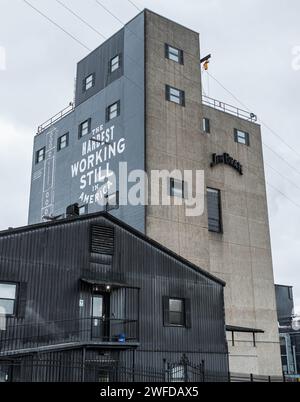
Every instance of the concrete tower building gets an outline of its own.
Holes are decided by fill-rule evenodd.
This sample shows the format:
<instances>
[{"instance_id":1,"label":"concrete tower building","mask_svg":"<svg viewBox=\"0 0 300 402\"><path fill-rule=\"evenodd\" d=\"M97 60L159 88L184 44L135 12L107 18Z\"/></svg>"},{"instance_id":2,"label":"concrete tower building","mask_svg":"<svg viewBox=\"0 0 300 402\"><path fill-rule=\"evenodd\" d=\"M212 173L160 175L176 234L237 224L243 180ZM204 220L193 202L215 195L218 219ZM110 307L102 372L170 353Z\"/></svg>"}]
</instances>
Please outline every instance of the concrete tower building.
<instances>
[{"instance_id":1,"label":"concrete tower building","mask_svg":"<svg viewBox=\"0 0 300 402\"><path fill-rule=\"evenodd\" d=\"M64 214L67 205L79 203L82 214L102 210L96 202L99 195L99 177L104 176L108 170L118 172L120 162L128 162L128 171L139 169L149 173L153 170L203 170L205 174L205 202L204 215L188 218L185 206L139 206L121 205L123 195L120 193L120 207L111 213L185 258L224 280L227 285L225 291L226 319L231 371L236 372L275 375L281 374L281 366L265 181L260 125L256 124L254 115L202 95L199 34L146 9L107 41L78 64L75 104L41 126L35 138L29 218L29 223L41 222L45 216ZM184 186L171 178L170 183L171 194L179 196Z\"/></svg>"}]
</instances>

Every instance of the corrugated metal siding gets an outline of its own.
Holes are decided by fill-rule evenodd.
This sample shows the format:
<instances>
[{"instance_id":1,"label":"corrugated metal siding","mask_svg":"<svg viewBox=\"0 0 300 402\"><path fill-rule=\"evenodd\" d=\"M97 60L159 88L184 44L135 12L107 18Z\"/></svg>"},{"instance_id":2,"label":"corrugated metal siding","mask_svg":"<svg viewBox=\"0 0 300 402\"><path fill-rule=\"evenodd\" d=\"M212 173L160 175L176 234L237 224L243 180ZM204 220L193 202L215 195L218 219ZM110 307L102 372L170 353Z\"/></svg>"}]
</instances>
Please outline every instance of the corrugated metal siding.
<instances>
[{"instance_id":1,"label":"corrugated metal siding","mask_svg":"<svg viewBox=\"0 0 300 402\"><path fill-rule=\"evenodd\" d=\"M123 60L124 54L124 29L122 29L85 58L78 63L77 67L76 90L75 102L76 106L82 103L109 85L109 84L123 75L123 63L121 64L121 68L110 74L110 60L117 55L121 54ZM91 74L95 74L95 86L86 92L83 92L82 88L83 80Z\"/></svg>"},{"instance_id":2,"label":"corrugated metal siding","mask_svg":"<svg viewBox=\"0 0 300 402\"><path fill-rule=\"evenodd\" d=\"M79 283L84 273L90 272L91 277L98 280L120 278L131 286L139 288L139 304L133 294L126 290L120 290L114 293L111 304L115 314L124 312L128 319L139 319L140 341L141 345L136 352L136 365L161 366L164 358L175 363L185 352L195 364L203 359L211 370L227 371L227 348L225 333L223 285L199 272L131 233L101 216L95 216L45 227L0 237L0 280L23 282L28 284L25 319L9 318L7 323L14 328L12 333L5 334L17 339L36 335L35 323L42 325L45 335L51 330L68 335L79 329L77 325L63 323L54 325L48 324L49 321L76 320L89 316L90 308L88 286ZM163 315L162 300L163 296L186 298L191 299L191 317L192 325L190 329L163 327ZM115 251L113 257L98 256L90 253L90 234L92 224L114 226L115 236ZM132 352L120 352L121 359L132 363ZM81 309L78 302L81 298L85 299L85 308ZM22 324L32 324L30 330L22 328ZM119 307L125 297L126 301L124 309Z\"/></svg>"}]
</instances>

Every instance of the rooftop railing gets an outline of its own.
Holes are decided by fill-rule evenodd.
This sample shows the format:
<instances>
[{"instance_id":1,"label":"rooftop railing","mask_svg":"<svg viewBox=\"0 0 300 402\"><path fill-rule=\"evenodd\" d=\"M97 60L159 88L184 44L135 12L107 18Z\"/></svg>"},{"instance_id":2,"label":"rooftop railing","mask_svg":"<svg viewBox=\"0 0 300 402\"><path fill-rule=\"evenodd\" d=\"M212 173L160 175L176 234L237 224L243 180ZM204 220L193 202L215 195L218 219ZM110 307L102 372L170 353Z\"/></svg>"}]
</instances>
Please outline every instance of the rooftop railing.
<instances>
[{"instance_id":1,"label":"rooftop railing","mask_svg":"<svg viewBox=\"0 0 300 402\"><path fill-rule=\"evenodd\" d=\"M70 102L68 106L62 110L52 117L42 124L38 126L38 129L37 134L39 134L49 127L53 124L72 112L74 111L74 107L75 107L73 102Z\"/></svg>"},{"instance_id":2,"label":"rooftop railing","mask_svg":"<svg viewBox=\"0 0 300 402\"><path fill-rule=\"evenodd\" d=\"M215 109L235 116L252 122L257 122L257 116L253 113L244 110L223 102L203 95L202 97L202 101L204 105L211 107Z\"/></svg>"}]
</instances>

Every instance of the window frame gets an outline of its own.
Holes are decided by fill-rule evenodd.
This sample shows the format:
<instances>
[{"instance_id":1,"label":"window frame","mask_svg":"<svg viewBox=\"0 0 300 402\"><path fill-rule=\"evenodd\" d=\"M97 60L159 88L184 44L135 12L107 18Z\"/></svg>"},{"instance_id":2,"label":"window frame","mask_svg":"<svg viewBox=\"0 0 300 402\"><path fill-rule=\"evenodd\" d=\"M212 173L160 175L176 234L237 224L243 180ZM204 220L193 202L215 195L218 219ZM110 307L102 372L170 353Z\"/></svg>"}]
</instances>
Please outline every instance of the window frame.
<instances>
[{"instance_id":1,"label":"window frame","mask_svg":"<svg viewBox=\"0 0 300 402\"><path fill-rule=\"evenodd\" d=\"M79 124L79 139L80 139L90 134L91 132L91 118L90 118L86 120L85 120ZM88 125L87 130L89 131L85 134L83 134L83 126L86 122Z\"/></svg>"},{"instance_id":2,"label":"window frame","mask_svg":"<svg viewBox=\"0 0 300 402\"><path fill-rule=\"evenodd\" d=\"M165 45L165 56L167 59L172 61L181 65L184 65L184 54L183 50L171 45L167 43ZM178 55L176 55L176 52L178 52ZM174 56L172 59L172 55ZM175 52L171 51L174 50ZM177 56L177 60L176 58Z\"/></svg>"},{"instance_id":3,"label":"window frame","mask_svg":"<svg viewBox=\"0 0 300 402\"><path fill-rule=\"evenodd\" d=\"M107 107L106 112L106 122L109 122L120 116L121 107L120 100L118 100ZM112 114L111 109L111 108L115 106L116 106L116 110L113 112L117 114L116 115L112 117L111 114Z\"/></svg>"},{"instance_id":4,"label":"window frame","mask_svg":"<svg viewBox=\"0 0 300 402\"><path fill-rule=\"evenodd\" d=\"M170 85L166 85L166 100L170 102L184 107L185 105L185 91L171 86ZM178 93L178 95L172 94L172 91L177 91ZM176 100L174 99L178 99L178 103Z\"/></svg>"},{"instance_id":5,"label":"window frame","mask_svg":"<svg viewBox=\"0 0 300 402\"><path fill-rule=\"evenodd\" d=\"M39 164L45 161L46 157L46 146L45 146L40 149L36 151L35 164ZM43 158L41 161L39 157L41 151L42 153L43 151Z\"/></svg>"},{"instance_id":6,"label":"window frame","mask_svg":"<svg viewBox=\"0 0 300 402\"><path fill-rule=\"evenodd\" d=\"M186 327L186 308L185 303L186 303L184 298L180 298L170 297L168 301L169 305L169 315L168 326L173 327ZM178 312L170 309L170 302L173 301L181 301L182 311ZM178 316L180 313L182 319L182 323L180 324L176 324L178 323L171 322L170 315L172 313L178 313Z\"/></svg>"},{"instance_id":7,"label":"window frame","mask_svg":"<svg viewBox=\"0 0 300 402\"><path fill-rule=\"evenodd\" d=\"M186 195L186 184L183 180L179 180L171 177L169 181L169 196L171 197L184 199L186 198L185 193ZM177 183L180 184L180 182L182 187L181 189L182 193L181 196L175 193L174 190L179 191L179 188L176 188L175 184Z\"/></svg>"},{"instance_id":8,"label":"window frame","mask_svg":"<svg viewBox=\"0 0 300 402\"><path fill-rule=\"evenodd\" d=\"M109 68L110 74L112 74L119 70L121 67L121 54L119 53L110 59ZM118 59L117 63L113 63L115 59L117 59L118 57ZM118 67L114 68L116 64L117 66Z\"/></svg>"},{"instance_id":9,"label":"window frame","mask_svg":"<svg viewBox=\"0 0 300 402\"><path fill-rule=\"evenodd\" d=\"M0 297L0 301L2 300L9 301L13 301L13 313L9 314L5 314L4 317L16 317L17 311L18 302L19 292L19 283L14 282L0 281L0 285L4 285L15 286L15 298L13 299L11 299ZM1 317L1 313L0 315Z\"/></svg>"},{"instance_id":10,"label":"window frame","mask_svg":"<svg viewBox=\"0 0 300 402\"><path fill-rule=\"evenodd\" d=\"M93 88L95 85L95 73L92 73L90 74L84 78L83 83L83 92L86 92ZM91 77L91 81L89 82L88 83L88 79L90 79ZM90 84L90 85L88 88L87 86Z\"/></svg>"},{"instance_id":11,"label":"window frame","mask_svg":"<svg viewBox=\"0 0 300 402\"><path fill-rule=\"evenodd\" d=\"M239 129L234 129L234 136L235 142L241 145L250 146L250 137L249 133L243 130ZM243 138L239 133L243 134L244 136Z\"/></svg>"},{"instance_id":12,"label":"window frame","mask_svg":"<svg viewBox=\"0 0 300 402\"><path fill-rule=\"evenodd\" d=\"M202 122L202 128L204 133L209 134L211 133L211 129L210 120L209 118L203 117Z\"/></svg>"},{"instance_id":13,"label":"window frame","mask_svg":"<svg viewBox=\"0 0 300 402\"><path fill-rule=\"evenodd\" d=\"M64 134L58 138L57 143L57 150L58 152L63 150L67 148L69 145L69 132L68 132ZM62 138L65 137L66 137L66 145L62 148L61 146L62 142Z\"/></svg>"},{"instance_id":14,"label":"window frame","mask_svg":"<svg viewBox=\"0 0 300 402\"><path fill-rule=\"evenodd\" d=\"M209 232L219 234L223 234L223 228L222 209L222 203L221 190L219 189L214 188L210 187L207 187L207 206L208 224L208 228ZM213 219L209 217L208 204L208 194L209 192L213 192L218 194L218 201L219 221L219 230L214 230L210 225L210 219Z\"/></svg>"}]
</instances>

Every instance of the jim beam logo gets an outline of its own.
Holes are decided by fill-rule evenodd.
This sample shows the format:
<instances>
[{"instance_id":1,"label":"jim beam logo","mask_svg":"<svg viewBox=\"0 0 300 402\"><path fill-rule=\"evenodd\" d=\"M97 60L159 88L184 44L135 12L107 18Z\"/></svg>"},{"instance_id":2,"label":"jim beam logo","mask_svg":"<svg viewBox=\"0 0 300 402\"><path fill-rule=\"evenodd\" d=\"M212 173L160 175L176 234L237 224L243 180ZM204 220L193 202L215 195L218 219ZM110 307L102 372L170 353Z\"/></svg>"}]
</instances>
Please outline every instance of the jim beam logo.
<instances>
[{"instance_id":1,"label":"jim beam logo","mask_svg":"<svg viewBox=\"0 0 300 402\"><path fill-rule=\"evenodd\" d=\"M225 153L221 155L213 154L212 157L212 161L210 166L213 168L215 166L220 164L224 164L230 166L237 171L238 171L240 175L243 175L243 167L240 162L239 162L235 159L231 157L228 153Z\"/></svg>"}]
</instances>

